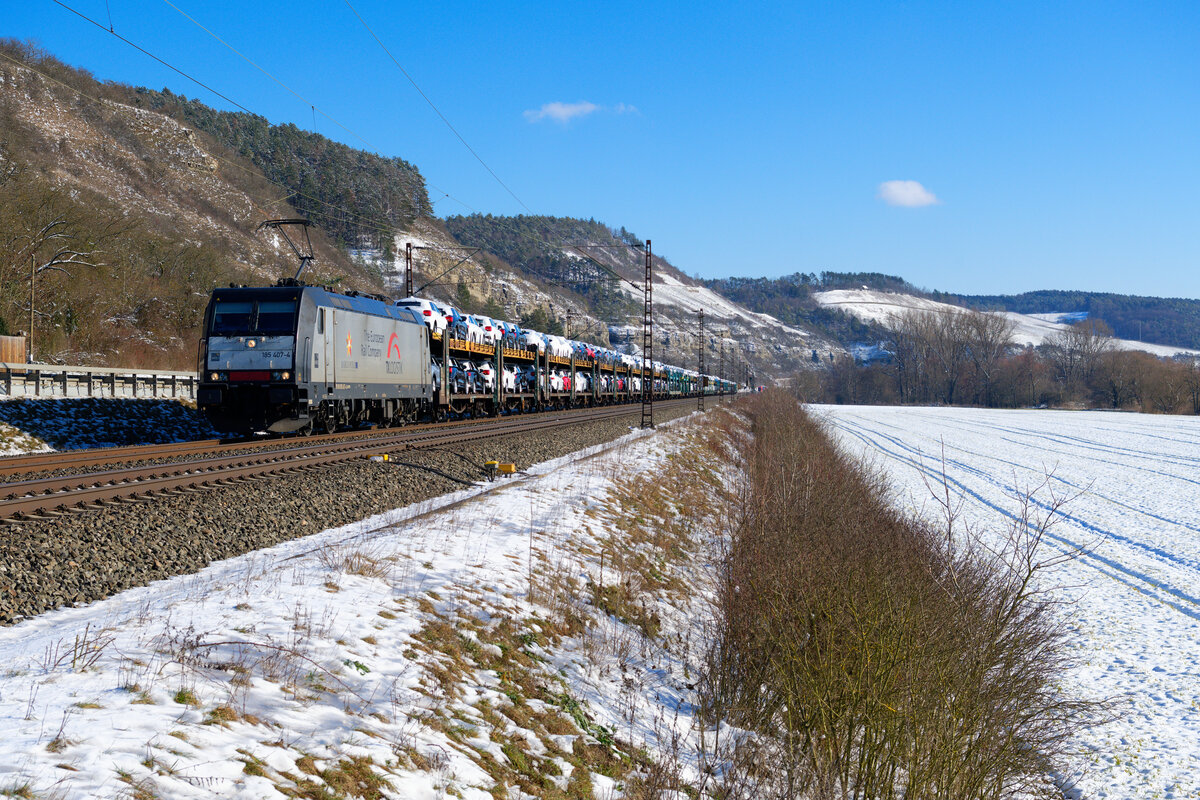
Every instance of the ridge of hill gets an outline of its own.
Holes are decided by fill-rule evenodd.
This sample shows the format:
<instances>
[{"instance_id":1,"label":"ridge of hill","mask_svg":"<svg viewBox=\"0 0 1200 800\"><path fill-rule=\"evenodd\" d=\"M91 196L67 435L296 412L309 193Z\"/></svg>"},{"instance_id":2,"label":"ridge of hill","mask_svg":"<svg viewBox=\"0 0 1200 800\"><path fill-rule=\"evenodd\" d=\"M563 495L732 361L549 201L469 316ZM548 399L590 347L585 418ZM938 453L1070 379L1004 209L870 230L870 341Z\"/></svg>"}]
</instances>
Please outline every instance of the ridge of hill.
<instances>
[{"instance_id":1,"label":"ridge of hill","mask_svg":"<svg viewBox=\"0 0 1200 800\"><path fill-rule=\"evenodd\" d=\"M784 322L820 331L849 350L857 343L871 343L883 338L886 318L875 306L917 307L924 301L984 311L1003 312L1018 319L1018 330L1026 330L1024 341L1036 344L1064 323L1086 318L1104 320L1118 339L1141 344L1138 348L1158 354L1200 349L1200 300L1079 291L1042 290L1013 295L967 295L918 288L899 276L868 272L850 273L826 272L818 273L796 273L776 278L724 278L705 281L707 286L754 311L772 314ZM817 295L830 292L850 292L848 296L821 301ZM893 300L881 301L879 295L894 294Z\"/></svg>"},{"instance_id":2,"label":"ridge of hill","mask_svg":"<svg viewBox=\"0 0 1200 800\"><path fill-rule=\"evenodd\" d=\"M1037 290L1014 295L968 295L934 292L928 295L934 299L984 310L996 310L1026 314L1085 314L1089 317L1104 320L1118 337L1155 344L1200 350L1200 299L1170 298L1099 292L1055 290Z\"/></svg>"},{"instance_id":3,"label":"ridge of hill","mask_svg":"<svg viewBox=\"0 0 1200 800\"><path fill-rule=\"evenodd\" d=\"M161 113L210 136L254 165L271 181L294 190L290 203L301 216L316 221L329 237L348 248L388 250L397 230L410 228L416 218L432 214L424 179L417 167L398 157L389 158L343 144L288 123L273 126L264 117L244 112L217 111L201 102L169 92L127 87L123 90L127 104Z\"/></svg>"},{"instance_id":4,"label":"ridge of hill","mask_svg":"<svg viewBox=\"0 0 1200 800\"><path fill-rule=\"evenodd\" d=\"M413 244L414 287L471 312L499 316L640 353L641 292L612 273L641 286L643 258L636 235L595 222L555 217L431 217L423 176L409 161L366 153L290 125L272 125L256 114L218 111L180 95L96 80L88 71L69 66L31 44L0 39L0 237L8 246L0 258L0 332L17 329L26 320L30 255L39 260L35 356L42 361L191 368L208 290L227 283L270 282L294 272L295 262L281 237L254 232L262 219L305 216L315 221L316 260L306 279L359 290L401 292L405 246ZM725 351L765 377L798 369L813 350L840 350L836 342L729 301L656 256L656 358L694 367L699 336L694 311L706 308L710 370L719 367L720 331L729 331ZM81 256L56 261L55 245L66 242ZM56 240L37 231L56 225Z\"/></svg>"},{"instance_id":5,"label":"ridge of hill","mask_svg":"<svg viewBox=\"0 0 1200 800\"><path fill-rule=\"evenodd\" d=\"M826 309L851 315L864 323L889 328L893 327L893 319L909 311L944 313L961 310L965 306L907 293L861 289L836 289L813 293L813 300ZM991 311L1009 319L1013 325L1012 342L1019 347L1037 347L1047 343L1049 338L1066 330L1071 323L1087 317L1076 314L1023 314L1011 311ZM1196 349L1145 342L1116 336L1113 342L1116 349L1147 352L1158 357L1169 358L1178 354L1197 355Z\"/></svg>"}]
</instances>

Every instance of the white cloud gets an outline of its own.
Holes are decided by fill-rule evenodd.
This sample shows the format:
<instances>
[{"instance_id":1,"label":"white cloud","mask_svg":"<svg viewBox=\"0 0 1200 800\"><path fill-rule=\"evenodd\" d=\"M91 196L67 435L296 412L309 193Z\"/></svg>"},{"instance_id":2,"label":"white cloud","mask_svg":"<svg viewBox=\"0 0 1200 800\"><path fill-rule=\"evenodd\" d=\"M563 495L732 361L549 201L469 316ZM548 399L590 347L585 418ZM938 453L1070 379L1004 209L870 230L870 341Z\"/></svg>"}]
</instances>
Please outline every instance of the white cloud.
<instances>
[{"instance_id":1,"label":"white cloud","mask_svg":"<svg viewBox=\"0 0 1200 800\"><path fill-rule=\"evenodd\" d=\"M552 120L564 125L574 118L586 116L600 110L600 106L590 102L584 101L573 103L556 102L545 103L539 110L525 110L524 115L527 120L532 123L548 119Z\"/></svg>"},{"instance_id":2,"label":"white cloud","mask_svg":"<svg viewBox=\"0 0 1200 800\"><path fill-rule=\"evenodd\" d=\"M890 206L909 207L920 207L938 204L941 202L936 196L917 181L909 180L891 180L882 182L879 186L877 196Z\"/></svg>"},{"instance_id":3,"label":"white cloud","mask_svg":"<svg viewBox=\"0 0 1200 800\"><path fill-rule=\"evenodd\" d=\"M523 111L524 116L528 122L533 123L549 120L565 125L575 118L580 118L598 112L606 112L619 115L640 114L639 109L634 105L623 103L618 103L611 107L598 105L587 101L582 101L575 103L556 102L545 103L540 109Z\"/></svg>"}]
</instances>

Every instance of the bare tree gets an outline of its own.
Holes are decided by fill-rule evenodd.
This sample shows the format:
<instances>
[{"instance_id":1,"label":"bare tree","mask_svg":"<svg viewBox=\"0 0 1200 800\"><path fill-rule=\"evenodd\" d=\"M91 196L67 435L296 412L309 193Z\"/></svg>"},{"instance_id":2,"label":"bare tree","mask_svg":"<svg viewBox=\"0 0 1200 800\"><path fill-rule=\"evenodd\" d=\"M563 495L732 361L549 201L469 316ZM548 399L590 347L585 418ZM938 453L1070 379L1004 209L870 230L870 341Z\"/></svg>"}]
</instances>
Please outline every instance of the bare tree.
<instances>
[{"instance_id":1,"label":"bare tree","mask_svg":"<svg viewBox=\"0 0 1200 800\"><path fill-rule=\"evenodd\" d=\"M31 275L39 290L35 310L37 320L48 320L60 312L62 280L76 280L79 269L95 269L105 266L102 256L105 244L126 231L130 224L117 215L86 215L83 207L59 189L34 180L29 181L20 169L2 174L3 198L0 202L0 308L10 317L25 317L30 314L29 296Z\"/></svg>"},{"instance_id":2,"label":"bare tree","mask_svg":"<svg viewBox=\"0 0 1200 800\"><path fill-rule=\"evenodd\" d=\"M1088 319L1080 321L1047 338L1044 350L1055 366L1058 376L1068 394L1077 396L1092 380L1101 358L1106 353L1115 348L1111 330L1104 321Z\"/></svg>"},{"instance_id":3,"label":"bare tree","mask_svg":"<svg viewBox=\"0 0 1200 800\"><path fill-rule=\"evenodd\" d=\"M1186 394L1191 406L1191 413L1200 415L1200 360L1192 358L1185 362L1183 381L1186 388Z\"/></svg>"},{"instance_id":4,"label":"bare tree","mask_svg":"<svg viewBox=\"0 0 1200 800\"><path fill-rule=\"evenodd\" d=\"M888 323L889 337L888 348L892 355L893 373L900 402L905 403L929 400L928 352L929 328L933 321L927 312L910 310L890 317Z\"/></svg>"},{"instance_id":5,"label":"bare tree","mask_svg":"<svg viewBox=\"0 0 1200 800\"><path fill-rule=\"evenodd\" d=\"M936 400L950 405L955 401L958 386L969 358L966 320L970 312L953 310L943 312L911 309L890 319L891 337L889 344L893 355L894 372L902 402Z\"/></svg>"},{"instance_id":6,"label":"bare tree","mask_svg":"<svg viewBox=\"0 0 1200 800\"><path fill-rule=\"evenodd\" d=\"M1000 314L981 312L968 312L962 321L963 332L966 336L968 352L974 369L976 402L986 405L992 405L994 401L994 386L999 365L1011 346L1015 325L1011 319Z\"/></svg>"}]
</instances>

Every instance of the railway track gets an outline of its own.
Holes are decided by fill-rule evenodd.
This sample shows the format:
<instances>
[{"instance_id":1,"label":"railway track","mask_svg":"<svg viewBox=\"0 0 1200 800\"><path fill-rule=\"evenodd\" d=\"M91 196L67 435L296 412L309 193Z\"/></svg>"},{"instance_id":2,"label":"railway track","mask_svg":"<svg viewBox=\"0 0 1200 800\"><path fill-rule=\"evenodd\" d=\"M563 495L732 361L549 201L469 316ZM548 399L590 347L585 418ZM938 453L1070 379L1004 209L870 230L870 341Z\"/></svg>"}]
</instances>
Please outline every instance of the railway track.
<instances>
[{"instance_id":1,"label":"railway track","mask_svg":"<svg viewBox=\"0 0 1200 800\"><path fill-rule=\"evenodd\" d=\"M13 522L87 512L113 504L139 502L158 496L192 493L212 487L275 476L306 472L366 457L553 428L640 413L640 405L624 405L479 421L412 426L403 428L334 434L313 438L224 443L216 440L16 457L0 461L0 473L10 474L174 458L171 462L16 481L0 485L0 522ZM665 409L692 402L691 398L659 402Z\"/></svg>"},{"instance_id":2,"label":"railway track","mask_svg":"<svg viewBox=\"0 0 1200 800\"><path fill-rule=\"evenodd\" d=\"M286 448L300 442L324 442L379 437L390 432L432 429L445 430L493 424L494 419L486 418L437 423L421 423L397 429L372 428L328 434L318 434L309 438L292 436L288 437L235 440L209 439L163 444L95 448L0 457L0 478L16 475L70 469L80 469L101 465L143 462L205 454L233 453ZM544 417L553 418L577 411L545 412Z\"/></svg>"}]
</instances>

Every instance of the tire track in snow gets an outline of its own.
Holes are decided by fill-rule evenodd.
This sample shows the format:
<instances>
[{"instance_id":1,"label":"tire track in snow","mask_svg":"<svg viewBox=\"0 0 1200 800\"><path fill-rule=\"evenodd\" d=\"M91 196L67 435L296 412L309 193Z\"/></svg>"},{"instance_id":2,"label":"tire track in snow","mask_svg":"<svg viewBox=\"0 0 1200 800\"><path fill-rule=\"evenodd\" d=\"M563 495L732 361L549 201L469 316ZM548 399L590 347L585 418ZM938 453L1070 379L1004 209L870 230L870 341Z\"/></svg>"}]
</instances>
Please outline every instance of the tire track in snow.
<instances>
[{"instance_id":1,"label":"tire track in snow","mask_svg":"<svg viewBox=\"0 0 1200 800\"><path fill-rule=\"evenodd\" d=\"M1030 438L1042 439L1061 445L1075 445L1082 449L1111 455L1133 456L1139 460L1145 460L1148 454L1144 449L1107 444L1078 436L1010 427L981 419L968 425L953 419L938 420L942 427L977 432L981 428L988 428L1016 438L1001 437L1006 441L1019 446L1027 446ZM1183 454L1160 454L1156 460L1160 463L1192 468L1200 466L1200 456L1191 456ZM1156 471L1157 474L1200 485L1200 481L1191 480L1171 473ZM1067 451L1053 451L1065 455L1078 455Z\"/></svg>"},{"instance_id":2,"label":"tire track in snow","mask_svg":"<svg viewBox=\"0 0 1200 800\"><path fill-rule=\"evenodd\" d=\"M1159 580L1117 560L1088 549L1066 536L1048 530L1045 535L1055 542L1063 553L1078 552L1082 560L1098 572L1154 599L1195 620L1200 621L1200 598ZM942 473L902 453L909 446L901 445L901 450L892 450L871 437L867 431L888 439L884 435L868 429L856 430L839 420L826 417L833 426L886 456L909 465L930 480L937 482L944 478ZM1019 515L994 502L947 472L945 480L971 498L1017 524L1022 521ZM1062 518L1096 534L1112 538L1129 546L1144 548L1151 554L1166 555L1165 551L1135 542L1071 514L1061 513ZM1014 493L1018 491L1015 487L1006 487L992 479L987 481L997 488ZM1034 498L1033 502L1044 510L1050 510L1048 505ZM1164 593L1188 604L1183 605L1163 596ZM969 471L979 474L978 469Z\"/></svg>"},{"instance_id":3,"label":"tire track in snow","mask_svg":"<svg viewBox=\"0 0 1200 800\"><path fill-rule=\"evenodd\" d=\"M1200 525L1167 517L1106 495L1089 486L1084 486L1063 477L1047 467L1043 460L1043 475L1077 492L1081 492L1131 512L1142 515L1162 523L1179 527L1200 534ZM946 452L952 451L1003 464L1018 472L1022 471L1035 472L1028 465L1006 459L994 454L976 451L958 444L944 444ZM860 420L859 425L885 438L897 446L923 458L933 458L918 447L905 442L897 436L890 436L874 428L869 428ZM994 483L991 472L947 455L946 462ZM1143 472L1174 478L1183 482L1200 486L1200 481L1143 467L1128 465ZM1165 554L1169 559L1199 570L1200 561L1190 559L1183 561L1170 554ZM1141 545L1161 555L1165 552L1150 545ZM853 415L848 415L839 422L850 423ZM898 425L886 425L886 427L903 431ZM1136 540L1126 539L1132 544L1136 546ZM1074 455L1069 453L1060 453L1065 457ZM1020 441L1006 440L1020 445Z\"/></svg>"}]
</instances>

